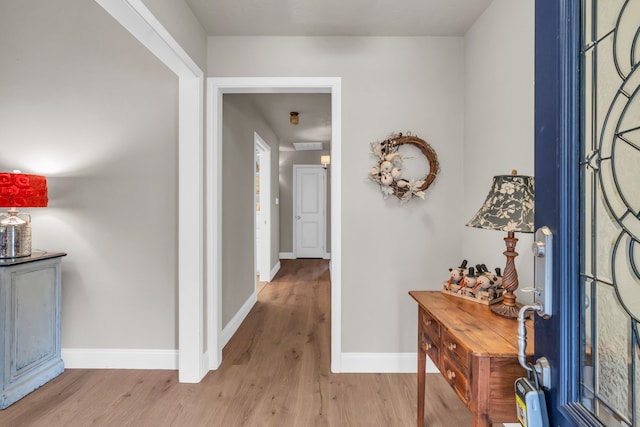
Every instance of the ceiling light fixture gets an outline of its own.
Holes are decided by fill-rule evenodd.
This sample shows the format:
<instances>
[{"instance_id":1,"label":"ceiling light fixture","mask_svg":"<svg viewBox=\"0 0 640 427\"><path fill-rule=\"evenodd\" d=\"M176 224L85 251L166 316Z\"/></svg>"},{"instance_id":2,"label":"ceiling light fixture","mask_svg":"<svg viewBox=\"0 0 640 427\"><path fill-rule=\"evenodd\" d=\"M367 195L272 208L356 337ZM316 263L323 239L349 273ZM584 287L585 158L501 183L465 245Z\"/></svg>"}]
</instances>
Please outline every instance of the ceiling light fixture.
<instances>
[{"instance_id":1,"label":"ceiling light fixture","mask_svg":"<svg viewBox=\"0 0 640 427\"><path fill-rule=\"evenodd\" d=\"M299 123L299 113L297 112L290 112L290 124L293 125L298 125Z\"/></svg>"}]
</instances>

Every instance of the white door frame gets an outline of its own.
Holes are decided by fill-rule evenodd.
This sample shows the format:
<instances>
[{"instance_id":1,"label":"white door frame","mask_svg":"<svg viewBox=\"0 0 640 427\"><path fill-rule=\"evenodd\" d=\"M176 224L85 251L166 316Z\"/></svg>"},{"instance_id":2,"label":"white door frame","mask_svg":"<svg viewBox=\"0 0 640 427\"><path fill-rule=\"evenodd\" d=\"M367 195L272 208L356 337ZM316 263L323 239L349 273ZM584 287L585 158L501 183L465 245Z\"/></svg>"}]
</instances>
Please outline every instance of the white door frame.
<instances>
[{"instance_id":1,"label":"white door frame","mask_svg":"<svg viewBox=\"0 0 640 427\"><path fill-rule=\"evenodd\" d=\"M271 148L260 136L257 132L254 132L254 141L255 151L259 151L260 155L254 161L254 165L258 160L259 166L260 188L259 200L260 202L260 219L263 224L260 227L260 244L255 247L256 256L260 262L258 268L261 282L267 282L271 281L271 248L272 244L271 239L271 165L272 157ZM256 224L254 224L254 230L256 230Z\"/></svg>"},{"instance_id":2,"label":"white door frame","mask_svg":"<svg viewBox=\"0 0 640 427\"><path fill-rule=\"evenodd\" d=\"M103 8L179 78L178 121L179 129L178 142L178 215L180 219L178 227L178 354L179 382L199 382L206 374L208 370L204 341L204 253L203 190L204 186L203 157L203 125L204 73L140 0L95 0Z\"/></svg>"},{"instance_id":3,"label":"white door frame","mask_svg":"<svg viewBox=\"0 0 640 427\"><path fill-rule=\"evenodd\" d=\"M323 200L322 212L322 252L318 258L324 258L326 251L326 234L327 224L326 207L327 203L326 198L327 192L326 169L323 169L321 165L308 165L294 164L293 167L293 224L293 254L294 258L298 258L298 243L297 238L299 237L297 234L298 230L297 213L297 197L298 174L301 170L308 169L319 169L323 171L323 192L322 196Z\"/></svg>"},{"instance_id":4,"label":"white door frame","mask_svg":"<svg viewBox=\"0 0 640 427\"><path fill-rule=\"evenodd\" d=\"M331 239L332 243L331 280L331 370L335 372L341 372L341 192L341 78L288 77L262 78L207 78L207 116L206 199L207 203L206 228L207 254L207 312L209 367L215 369L220 366L222 359L222 311L221 278L222 192L222 106L223 94L256 93L331 93L332 132L331 151L332 166L331 181Z\"/></svg>"}]
</instances>

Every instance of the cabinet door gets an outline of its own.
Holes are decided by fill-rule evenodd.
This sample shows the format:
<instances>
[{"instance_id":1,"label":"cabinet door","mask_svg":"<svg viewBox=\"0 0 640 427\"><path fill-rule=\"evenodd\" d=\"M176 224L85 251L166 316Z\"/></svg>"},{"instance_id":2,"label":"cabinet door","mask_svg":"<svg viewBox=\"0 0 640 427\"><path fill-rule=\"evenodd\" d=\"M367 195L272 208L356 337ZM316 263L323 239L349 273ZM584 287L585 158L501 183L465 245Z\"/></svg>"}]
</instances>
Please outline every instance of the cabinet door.
<instances>
[{"instance_id":1,"label":"cabinet door","mask_svg":"<svg viewBox=\"0 0 640 427\"><path fill-rule=\"evenodd\" d=\"M59 290L57 278L58 272L56 265L47 264L28 267L13 268L9 276L8 286L6 338L5 346L9 364L7 371L9 383L57 356L59 344L57 326L59 319L58 306Z\"/></svg>"}]
</instances>

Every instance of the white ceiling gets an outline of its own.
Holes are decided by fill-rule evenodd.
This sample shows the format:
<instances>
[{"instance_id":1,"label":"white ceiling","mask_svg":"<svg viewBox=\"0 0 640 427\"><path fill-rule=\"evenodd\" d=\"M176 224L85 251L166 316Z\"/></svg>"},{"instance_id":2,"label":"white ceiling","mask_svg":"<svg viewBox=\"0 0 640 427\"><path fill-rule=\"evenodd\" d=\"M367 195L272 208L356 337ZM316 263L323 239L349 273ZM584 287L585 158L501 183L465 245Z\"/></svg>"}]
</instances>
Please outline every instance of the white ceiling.
<instances>
[{"instance_id":1,"label":"white ceiling","mask_svg":"<svg viewBox=\"0 0 640 427\"><path fill-rule=\"evenodd\" d=\"M493 0L185 0L210 36L462 36Z\"/></svg>"},{"instance_id":2,"label":"white ceiling","mask_svg":"<svg viewBox=\"0 0 640 427\"><path fill-rule=\"evenodd\" d=\"M209 36L463 36L493 0L185 0ZM258 94L240 96L250 96L271 127L281 140L281 150L293 150L291 142L319 141L326 142L325 149L329 148L331 128L330 96L321 94ZM293 126L288 123L290 111L299 111L301 124Z\"/></svg>"},{"instance_id":3,"label":"white ceiling","mask_svg":"<svg viewBox=\"0 0 640 427\"><path fill-rule=\"evenodd\" d=\"M331 101L330 94L247 94L231 96L245 96L250 98L271 128L280 139L280 151L293 150L292 142L323 142L323 149L330 149L331 129ZM292 111L299 112L299 125L290 125L289 118Z\"/></svg>"}]
</instances>

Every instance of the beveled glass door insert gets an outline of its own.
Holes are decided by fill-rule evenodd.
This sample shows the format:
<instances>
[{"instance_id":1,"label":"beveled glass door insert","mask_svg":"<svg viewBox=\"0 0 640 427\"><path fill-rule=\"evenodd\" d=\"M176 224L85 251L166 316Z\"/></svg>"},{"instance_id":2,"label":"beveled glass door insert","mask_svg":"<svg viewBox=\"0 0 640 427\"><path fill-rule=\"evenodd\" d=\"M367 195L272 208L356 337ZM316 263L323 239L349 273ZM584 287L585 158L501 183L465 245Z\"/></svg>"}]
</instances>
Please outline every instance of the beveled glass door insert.
<instances>
[{"instance_id":1,"label":"beveled glass door insert","mask_svg":"<svg viewBox=\"0 0 640 427\"><path fill-rule=\"evenodd\" d=\"M583 294L581 334L581 402L606 426L640 426L640 339L638 323L640 316L640 0L583 0L581 6L581 157L580 174L581 196L580 280Z\"/></svg>"}]
</instances>

